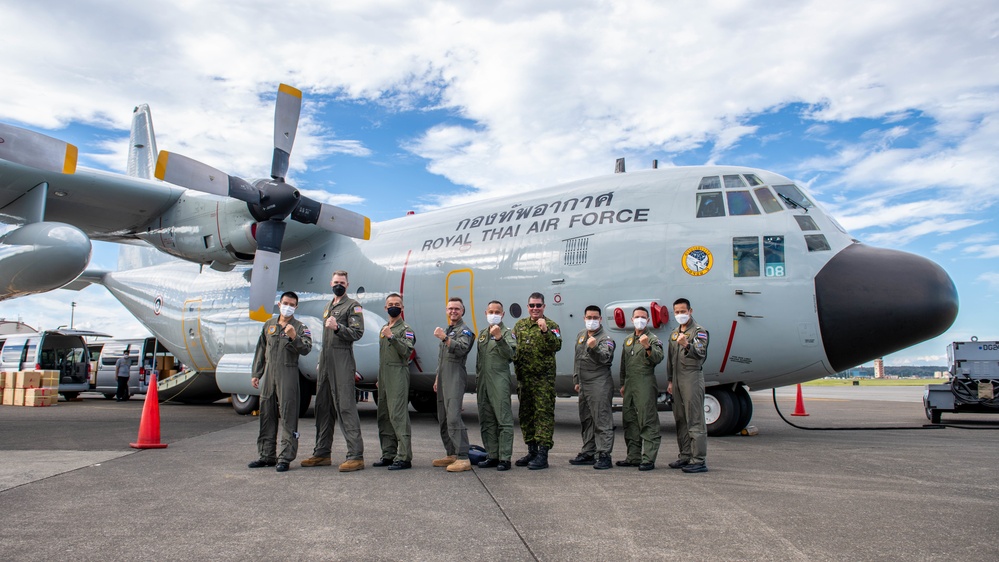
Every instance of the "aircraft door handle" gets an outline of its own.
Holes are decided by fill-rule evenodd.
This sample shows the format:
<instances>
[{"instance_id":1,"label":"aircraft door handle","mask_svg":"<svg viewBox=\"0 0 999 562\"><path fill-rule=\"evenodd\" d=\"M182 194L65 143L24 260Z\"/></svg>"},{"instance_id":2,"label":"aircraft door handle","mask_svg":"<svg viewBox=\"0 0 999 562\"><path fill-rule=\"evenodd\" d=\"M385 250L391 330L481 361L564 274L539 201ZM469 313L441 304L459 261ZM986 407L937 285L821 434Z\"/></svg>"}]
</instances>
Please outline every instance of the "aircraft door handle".
<instances>
[{"instance_id":1,"label":"aircraft door handle","mask_svg":"<svg viewBox=\"0 0 999 562\"><path fill-rule=\"evenodd\" d=\"M736 314L742 318L764 318L763 316L753 315L747 314L746 312L740 311Z\"/></svg>"},{"instance_id":2,"label":"aircraft door handle","mask_svg":"<svg viewBox=\"0 0 999 562\"><path fill-rule=\"evenodd\" d=\"M762 294L758 291L747 291L740 289L736 289L735 292L736 296L737 295Z\"/></svg>"}]
</instances>

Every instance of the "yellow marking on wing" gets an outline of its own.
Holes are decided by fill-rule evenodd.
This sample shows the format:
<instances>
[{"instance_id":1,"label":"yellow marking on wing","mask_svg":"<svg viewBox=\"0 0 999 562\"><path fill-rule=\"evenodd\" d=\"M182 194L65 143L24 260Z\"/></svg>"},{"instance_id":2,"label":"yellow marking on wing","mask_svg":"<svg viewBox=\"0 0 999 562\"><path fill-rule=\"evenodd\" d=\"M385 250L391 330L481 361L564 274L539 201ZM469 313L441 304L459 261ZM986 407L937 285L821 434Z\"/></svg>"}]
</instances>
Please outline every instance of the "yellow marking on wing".
<instances>
[{"instance_id":1,"label":"yellow marking on wing","mask_svg":"<svg viewBox=\"0 0 999 562\"><path fill-rule=\"evenodd\" d=\"M370 218L364 216L364 223L363 240L370 240L370 236L371 224Z\"/></svg>"},{"instance_id":2,"label":"yellow marking on wing","mask_svg":"<svg viewBox=\"0 0 999 562\"><path fill-rule=\"evenodd\" d=\"M165 176L166 167L170 152L164 151L160 151L158 156L156 165L154 175L157 179L163 180Z\"/></svg>"},{"instance_id":3,"label":"yellow marking on wing","mask_svg":"<svg viewBox=\"0 0 999 562\"><path fill-rule=\"evenodd\" d=\"M286 84L279 84L279 93L284 93L298 98L302 98L302 92L298 89Z\"/></svg>"},{"instance_id":4,"label":"yellow marking on wing","mask_svg":"<svg viewBox=\"0 0 999 562\"><path fill-rule=\"evenodd\" d=\"M67 144L66 154L65 157L63 171L64 174L71 174L75 173L78 157L78 148L71 144Z\"/></svg>"},{"instance_id":5,"label":"yellow marking on wing","mask_svg":"<svg viewBox=\"0 0 999 562\"><path fill-rule=\"evenodd\" d=\"M272 314L266 310L264 306L261 306L258 310L249 312L249 317L253 320L260 322L265 322L271 318Z\"/></svg>"}]
</instances>

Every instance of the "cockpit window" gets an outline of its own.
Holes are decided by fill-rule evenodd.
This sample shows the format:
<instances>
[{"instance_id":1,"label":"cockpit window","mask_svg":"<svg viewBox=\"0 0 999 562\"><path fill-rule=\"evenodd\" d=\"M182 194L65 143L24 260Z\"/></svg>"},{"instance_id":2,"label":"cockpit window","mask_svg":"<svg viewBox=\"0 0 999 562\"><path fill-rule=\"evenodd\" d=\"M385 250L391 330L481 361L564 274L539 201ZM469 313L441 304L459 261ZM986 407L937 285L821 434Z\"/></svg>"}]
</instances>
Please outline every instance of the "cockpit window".
<instances>
[{"instance_id":1,"label":"cockpit window","mask_svg":"<svg viewBox=\"0 0 999 562\"><path fill-rule=\"evenodd\" d=\"M732 191L726 193L728 202L729 212L730 215L758 215L760 212L754 200L748 191Z\"/></svg>"},{"instance_id":2,"label":"cockpit window","mask_svg":"<svg viewBox=\"0 0 999 562\"><path fill-rule=\"evenodd\" d=\"M753 174L744 174L744 177L750 186L759 186L765 184L758 177Z\"/></svg>"},{"instance_id":3,"label":"cockpit window","mask_svg":"<svg viewBox=\"0 0 999 562\"><path fill-rule=\"evenodd\" d=\"M778 236L764 236L763 240L765 273L766 277L785 277L785 265L784 236Z\"/></svg>"},{"instance_id":4,"label":"cockpit window","mask_svg":"<svg viewBox=\"0 0 999 562\"><path fill-rule=\"evenodd\" d=\"M726 188L742 188L746 187L746 183L740 175L723 175L724 183Z\"/></svg>"},{"instance_id":5,"label":"cockpit window","mask_svg":"<svg viewBox=\"0 0 999 562\"><path fill-rule=\"evenodd\" d=\"M821 234L804 235L807 247L809 252L820 251L829 251L831 248L825 236Z\"/></svg>"},{"instance_id":6,"label":"cockpit window","mask_svg":"<svg viewBox=\"0 0 999 562\"><path fill-rule=\"evenodd\" d=\"M754 190L761 205L766 213L770 213L782 211L784 209L768 187L759 187Z\"/></svg>"},{"instance_id":7,"label":"cockpit window","mask_svg":"<svg viewBox=\"0 0 999 562\"><path fill-rule=\"evenodd\" d=\"M773 186L779 195L799 206L806 209L813 206L812 202L793 184L784 184L782 185L775 185Z\"/></svg>"},{"instance_id":8,"label":"cockpit window","mask_svg":"<svg viewBox=\"0 0 999 562\"><path fill-rule=\"evenodd\" d=\"M759 237L751 236L753 237L733 237L733 272L735 277L759 277L760 273L759 256Z\"/></svg>"},{"instance_id":9,"label":"cockpit window","mask_svg":"<svg viewBox=\"0 0 999 562\"><path fill-rule=\"evenodd\" d=\"M810 216L804 215L795 215L795 218L799 226L802 231L816 231L820 230L816 223Z\"/></svg>"},{"instance_id":10,"label":"cockpit window","mask_svg":"<svg viewBox=\"0 0 999 562\"><path fill-rule=\"evenodd\" d=\"M696 216L699 218L706 217L714 217L725 216L725 212L721 192L715 192L711 193L697 193L697 212Z\"/></svg>"},{"instance_id":11,"label":"cockpit window","mask_svg":"<svg viewBox=\"0 0 999 562\"><path fill-rule=\"evenodd\" d=\"M698 190L721 189L721 184L718 176L708 176L702 178L698 187Z\"/></svg>"}]
</instances>

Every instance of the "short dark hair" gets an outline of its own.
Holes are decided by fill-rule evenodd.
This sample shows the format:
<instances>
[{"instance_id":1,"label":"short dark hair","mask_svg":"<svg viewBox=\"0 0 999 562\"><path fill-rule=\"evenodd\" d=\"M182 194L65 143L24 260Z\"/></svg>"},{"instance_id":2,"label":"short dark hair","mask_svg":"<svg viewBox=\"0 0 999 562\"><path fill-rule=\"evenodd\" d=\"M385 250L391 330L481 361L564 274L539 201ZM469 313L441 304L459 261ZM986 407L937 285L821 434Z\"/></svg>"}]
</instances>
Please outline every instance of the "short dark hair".
<instances>
[{"instance_id":1,"label":"short dark hair","mask_svg":"<svg viewBox=\"0 0 999 562\"><path fill-rule=\"evenodd\" d=\"M641 311L645 312L648 316L649 312L646 308L642 306L639 306L634 309L633 313L634 315L634 312Z\"/></svg>"},{"instance_id":2,"label":"short dark hair","mask_svg":"<svg viewBox=\"0 0 999 562\"><path fill-rule=\"evenodd\" d=\"M288 297L294 299L296 304L297 305L299 301L299 297L298 296L295 292L291 291L287 291L283 293L282 293L279 299L279 302L286 297Z\"/></svg>"},{"instance_id":3,"label":"short dark hair","mask_svg":"<svg viewBox=\"0 0 999 562\"><path fill-rule=\"evenodd\" d=\"M543 303L545 302L545 298L543 294L539 292L535 292L530 295L528 300L535 299L539 299Z\"/></svg>"},{"instance_id":4,"label":"short dark hair","mask_svg":"<svg viewBox=\"0 0 999 562\"><path fill-rule=\"evenodd\" d=\"M680 298L675 301L674 301L673 305L674 307L679 304L685 304L688 309L692 308L689 301L685 298Z\"/></svg>"},{"instance_id":5,"label":"short dark hair","mask_svg":"<svg viewBox=\"0 0 999 562\"><path fill-rule=\"evenodd\" d=\"M449 303L452 302L457 302L461 305L463 314L465 311L465 307L463 301L460 297L450 297L447 302Z\"/></svg>"},{"instance_id":6,"label":"short dark hair","mask_svg":"<svg viewBox=\"0 0 999 562\"><path fill-rule=\"evenodd\" d=\"M502 310L503 306L502 302L501 302L497 300L492 300L487 303L487 307L492 304L498 304L501 308Z\"/></svg>"},{"instance_id":7,"label":"short dark hair","mask_svg":"<svg viewBox=\"0 0 999 562\"><path fill-rule=\"evenodd\" d=\"M602 311L600 307L595 305L590 305L585 308L584 314L584 316L586 312L595 311L602 316Z\"/></svg>"}]
</instances>

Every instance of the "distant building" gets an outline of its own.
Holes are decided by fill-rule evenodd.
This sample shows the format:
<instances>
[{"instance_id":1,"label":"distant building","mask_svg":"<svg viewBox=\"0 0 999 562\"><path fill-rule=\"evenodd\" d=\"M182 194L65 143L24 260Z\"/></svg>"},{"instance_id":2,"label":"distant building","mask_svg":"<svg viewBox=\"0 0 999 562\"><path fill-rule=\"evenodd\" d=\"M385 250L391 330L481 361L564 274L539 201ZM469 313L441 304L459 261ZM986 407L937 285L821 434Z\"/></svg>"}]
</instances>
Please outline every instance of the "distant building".
<instances>
[{"instance_id":1,"label":"distant building","mask_svg":"<svg viewBox=\"0 0 999 562\"><path fill-rule=\"evenodd\" d=\"M874 378L881 379L885 378L885 374L884 363L883 358L879 358L874 361L874 365L875 373Z\"/></svg>"},{"instance_id":2,"label":"distant building","mask_svg":"<svg viewBox=\"0 0 999 562\"><path fill-rule=\"evenodd\" d=\"M934 380L935 379L945 379L949 378L950 374L948 371L935 371L933 375Z\"/></svg>"}]
</instances>

